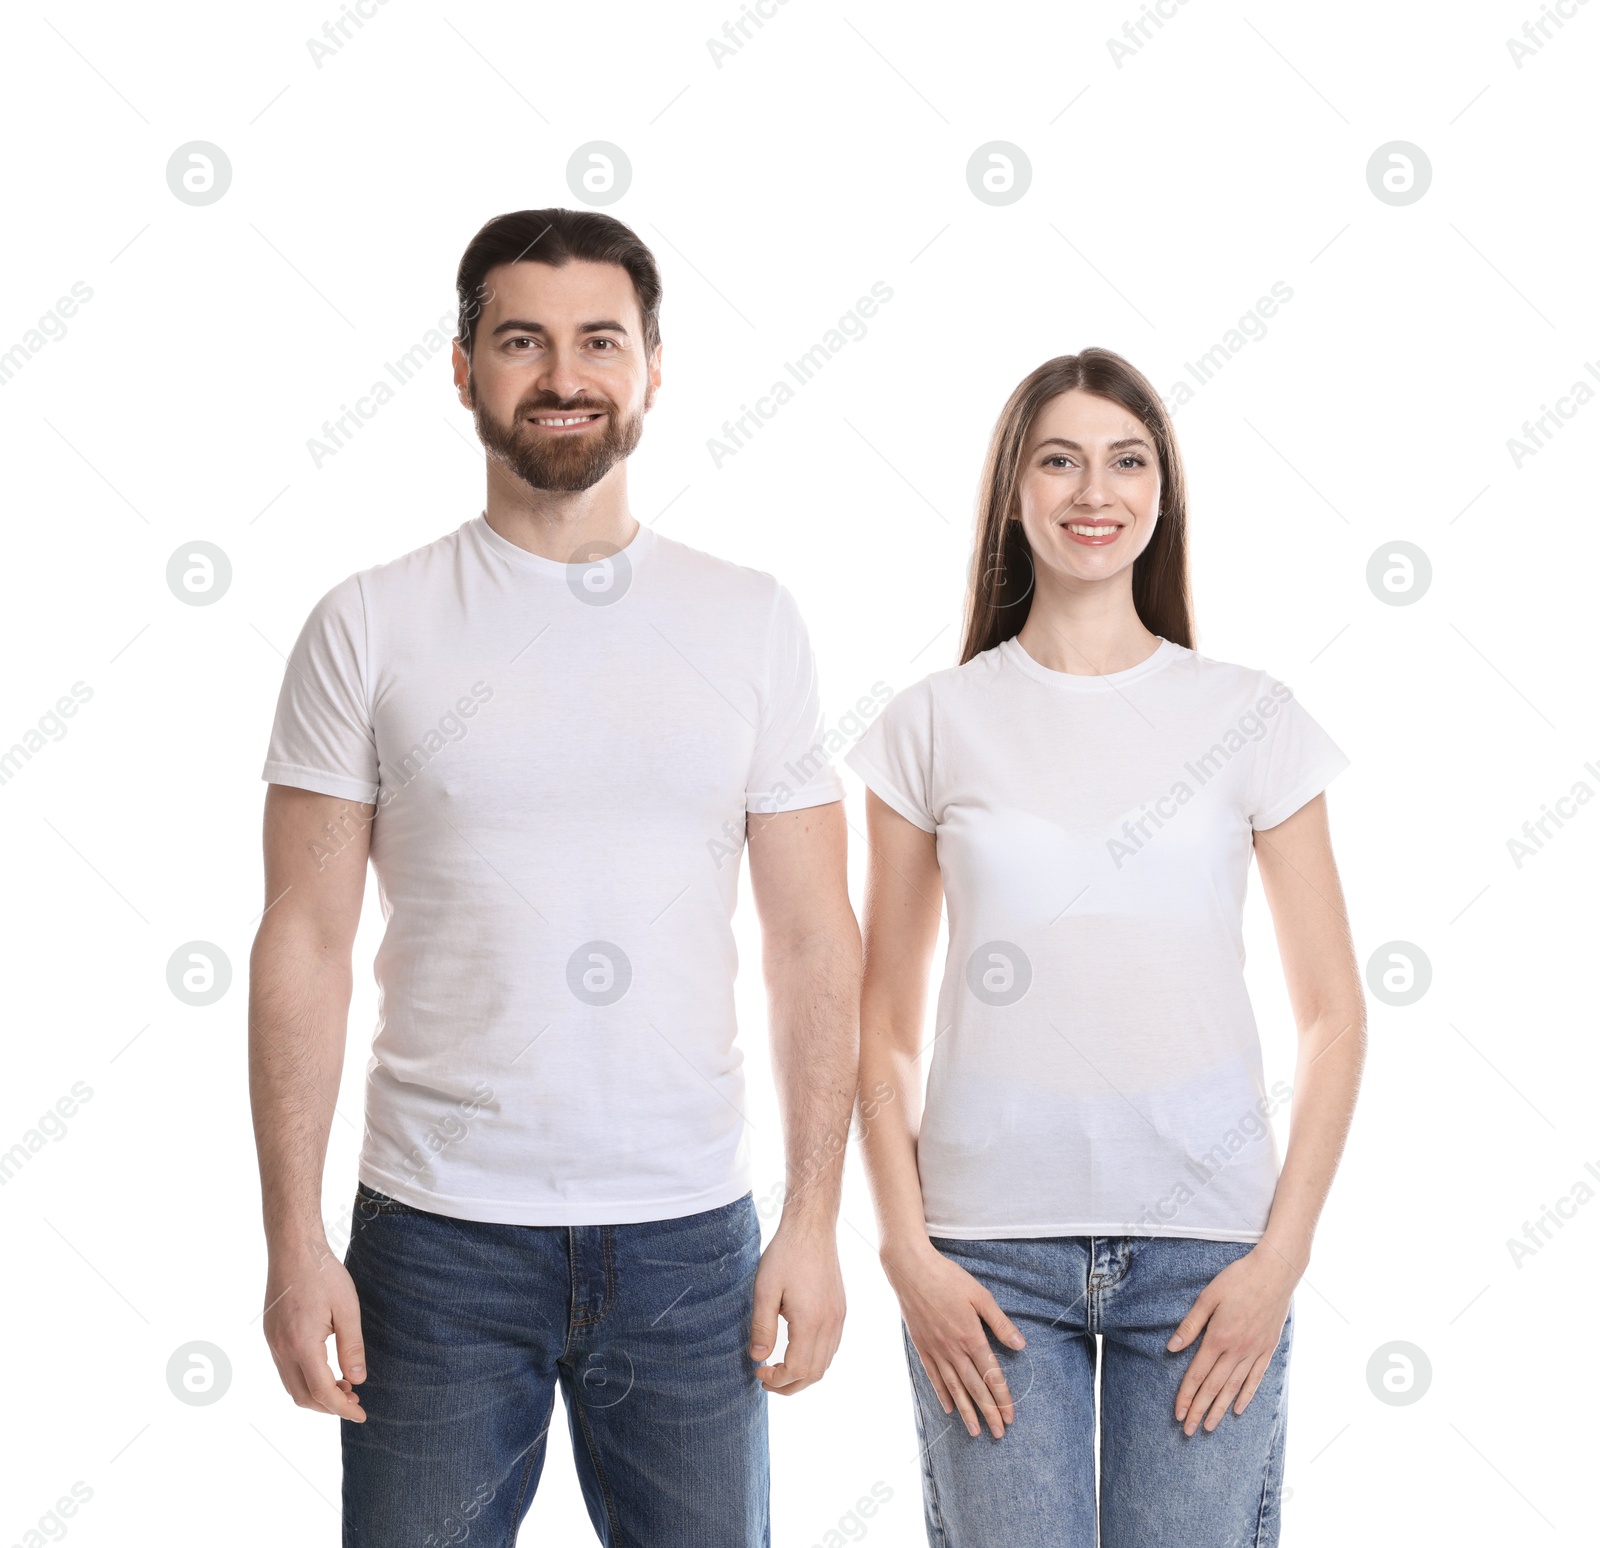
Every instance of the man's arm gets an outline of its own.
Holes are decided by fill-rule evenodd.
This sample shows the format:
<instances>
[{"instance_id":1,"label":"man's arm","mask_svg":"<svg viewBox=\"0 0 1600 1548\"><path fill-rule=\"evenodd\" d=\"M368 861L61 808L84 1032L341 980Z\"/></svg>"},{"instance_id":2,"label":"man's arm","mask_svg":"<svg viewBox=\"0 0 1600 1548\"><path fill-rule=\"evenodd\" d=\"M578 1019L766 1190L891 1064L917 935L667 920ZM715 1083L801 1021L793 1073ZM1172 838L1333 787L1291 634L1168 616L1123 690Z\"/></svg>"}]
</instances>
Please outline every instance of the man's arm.
<instances>
[{"instance_id":1,"label":"man's arm","mask_svg":"<svg viewBox=\"0 0 1600 1548\"><path fill-rule=\"evenodd\" d=\"M779 1314L788 1325L788 1343L781 1364L761 1366L760 1376L769 1392L796 1393L822 1377L838 1347L846 1308L835 1237L844 1155L853 1111L857 1076L861 940L846 883L846 826L842 801L786 813L749 817L747 828L753 894L761 923L774 1068L784 1129L787 1186L781 1220L757 1270L750 1356L766 1362L775 1349Z\"/></svg>"},{"instance_id":2,"label":"man's arm","mask_svg":"<svg viewBox=\"0 0 1600 1548\"><path fill-rule=\"evenodd\" d=\"M323 1165L342 1070L352 981L351 952L360 913L374 806L269 783L264 816L266 907L250 954L249 1077L269 1258L264 1331L284 1386L299 1405L359 1421L366 1417L351 1386L365 1379L358 1304L353 1282L327 1243L321 1211ZM334 1336L343 1380L336 1383L325 1357L327 1337Z\"/></svg>"}]
</instances>

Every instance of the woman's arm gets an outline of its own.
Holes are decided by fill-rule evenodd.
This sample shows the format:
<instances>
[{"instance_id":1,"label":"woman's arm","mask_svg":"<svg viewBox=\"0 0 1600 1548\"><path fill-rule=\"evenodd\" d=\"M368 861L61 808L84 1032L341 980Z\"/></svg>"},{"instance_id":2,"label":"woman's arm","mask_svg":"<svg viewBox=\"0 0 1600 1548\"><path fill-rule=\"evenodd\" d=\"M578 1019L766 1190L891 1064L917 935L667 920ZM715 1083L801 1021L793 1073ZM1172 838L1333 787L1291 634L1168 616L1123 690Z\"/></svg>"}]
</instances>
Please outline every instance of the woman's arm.
<instances>
[{"instance_id":1,"label":"woman's arm","mask_svg":"<svg viewBox=\"0 0 1600 1548\"><path fill-rule=\"evenodd\" d=\"M1262 1245L1282 1256L1299 1277L1309 1264L1313 1234L1340 1160L1356 1102L1366 1050L1365 1003L1341 886L1331 846L1325 796L1319 795L1283 823L1255 834L1257 864L1272 917L1299 1038L1289 1141Z\"/></svg>"},{"instance_id":2,"label":"woman's arm","mask_svg":"<svg viewBox=\"0 0 1600 1548\"><path fill-rule=\"evenodd\" d=\"M979 1410L997 1437L1014 1418L1014 1405L984 1329L985 1321L1009 1347L1020 1349L1025 1340L980 1282L933 1248L926 1229L916 1157L922 1093L920 1050L927 981L941 914L942 886L933 836L905 819L868 790L869 857L865 905L859 1089L863 1105L863 1153L880 1226L880 1259L897 1295L913 1344L947 1415L958 1406L970 1434L979 1434ZM873 1118L865 1117L866 1093L873 1093Z\"/></svg>"},{"instance_id":3,"label":"woman's arm","mask_svg":"<svg viewBox=\"0 0 1600 1548\"><path fill-rule=\"evenodd\" d=\"M1320 794L1283 822L1254 835L1258 866L1272 918L1299 1035L1289 1141L1265 1232L1251 1253L1212 1280L1180 1325L1169 1348L1182 1349L1204 1328L1206 1332L1178 1394L1176 1415L1190 1434L1203 1418L1212 1430L1237 1393L1235 1412L1242 1412L1265 1374L1287 1315L1290 1297L1310 1258L1313 1234L1341 1155L1355 1105L1366 1047L1365 1004L1328 827L1325 796Z\"/></svg>"}]
</instances>

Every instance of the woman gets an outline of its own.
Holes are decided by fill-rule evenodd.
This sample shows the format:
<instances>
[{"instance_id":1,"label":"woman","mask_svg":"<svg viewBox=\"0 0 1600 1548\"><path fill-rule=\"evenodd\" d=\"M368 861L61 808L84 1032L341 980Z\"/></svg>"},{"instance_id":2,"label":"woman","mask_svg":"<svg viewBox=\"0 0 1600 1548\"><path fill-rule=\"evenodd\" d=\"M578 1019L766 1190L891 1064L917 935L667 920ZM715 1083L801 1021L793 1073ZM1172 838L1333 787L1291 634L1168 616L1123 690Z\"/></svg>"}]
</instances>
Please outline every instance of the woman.
<instances>
[{"instance_id":1,"label":"woman","mask_svg":"<svg viewBox=\"0 0 1600 1548\"><path fill-rule=\"evenodd\" d=\"M936 1546L1096 1544L1095 1389L1100 1377L1098 1541L1108 1548L1277 1544L1293 1298L1351 1118L1365 1046L1364 1009L1321 791L1349 761L1278 680L1261 671L1211 660L1192 649L1183 473L1169 418L1149 382L1118 355L1097 348L1046 362L1019 385L996 423L985 468L961 662L899 693L847 758L870 791L860 1089L893 1093L863 1127L886 1272L901 1304L923 1453L927 1532ZM1242 910L1252 850L1271 911L1300 1038L1295 1083L1264 1086L1259 1040L1243 978ZM950 942L934 1028L924 1113L918 1076L927 977L944 895ZM1270 1116L1292 1098L1291 1135L1280 1173Z\"/></svg>"}]
</instances>

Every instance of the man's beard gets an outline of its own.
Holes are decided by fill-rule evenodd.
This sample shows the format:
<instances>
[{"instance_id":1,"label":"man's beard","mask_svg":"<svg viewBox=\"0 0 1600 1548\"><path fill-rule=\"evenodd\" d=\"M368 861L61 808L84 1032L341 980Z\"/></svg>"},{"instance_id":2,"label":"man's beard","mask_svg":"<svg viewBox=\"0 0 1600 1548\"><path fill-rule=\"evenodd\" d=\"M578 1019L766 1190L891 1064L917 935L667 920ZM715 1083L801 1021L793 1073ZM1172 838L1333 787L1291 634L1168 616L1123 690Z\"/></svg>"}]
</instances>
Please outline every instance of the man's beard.
<instances>
[{"instance_id":1,"label":"man's beard","mask_svg":"<svg viewBox=\"0 0 1600 1548\"><path fill-rule=\"evenodd\" d=\"M580 398L563 402L546 393L518 405L512 425L503 425L494 419L469 382L477 433L487 452L533 489L552 492L577 492L592 487L636 448L642 436L643 410L624 420L609 399ZM605 414L601 431L546 435L527 423L529 414L552 415L597 412Z\"/></svg>"}]
</instances>

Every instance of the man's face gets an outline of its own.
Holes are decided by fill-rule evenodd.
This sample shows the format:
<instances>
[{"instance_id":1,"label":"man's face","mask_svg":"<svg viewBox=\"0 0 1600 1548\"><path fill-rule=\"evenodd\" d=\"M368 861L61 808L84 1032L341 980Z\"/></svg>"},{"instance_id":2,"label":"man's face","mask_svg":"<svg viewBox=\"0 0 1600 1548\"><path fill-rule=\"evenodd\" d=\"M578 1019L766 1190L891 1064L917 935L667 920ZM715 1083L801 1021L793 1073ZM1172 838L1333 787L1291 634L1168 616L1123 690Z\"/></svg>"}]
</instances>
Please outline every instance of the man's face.
<instances>
[{"instance_id":1,"label":"man's face","mask_svg":"<svg viewBox=\"0 0 1600 1548\"><path fill-rule=\"evenodd\" d=\"M477 432L490 456L534 490L576 492L597 484L634 450L659 383L659 348L647 359L640 310L629 274L619 265L574 260L558 268L528 260L497 266L487 273L470 365L457 342L454 348L455 377L462 402L473 409Z\"/></svg>"}]
</instances>

